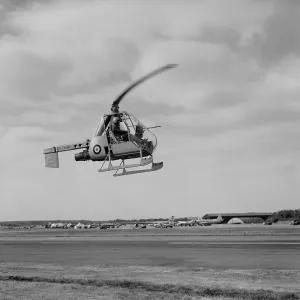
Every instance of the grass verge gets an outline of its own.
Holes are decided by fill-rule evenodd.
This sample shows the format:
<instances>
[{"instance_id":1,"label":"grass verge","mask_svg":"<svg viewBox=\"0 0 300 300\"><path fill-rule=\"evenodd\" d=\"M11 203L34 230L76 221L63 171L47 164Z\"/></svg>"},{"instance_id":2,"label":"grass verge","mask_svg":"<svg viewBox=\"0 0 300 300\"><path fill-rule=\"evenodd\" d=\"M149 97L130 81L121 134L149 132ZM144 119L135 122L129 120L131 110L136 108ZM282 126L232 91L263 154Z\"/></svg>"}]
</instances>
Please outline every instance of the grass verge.
<instances>
[{"instance_id":1,"label":"grass verge","mask_svg":"<svg viewBox=\"0 0 300 300\"><path fill-rule=\"evenodd\" d=\"M120 288L134 292L141 291L148 292L169 294L176 296L176 299L179 296L199 297L220 298L234 299L273 300L300 300L300 294L298 293L281 292L270 290L261 289L255 290L241 289L229 287L221 287L213 286L209 287L177 285L173 284L159 284L141 281L123 280L108 280L86 279L55 277L49 278L38 276L19 276L7 275L5 276L0 276L0 281L5 282L28 282L43 283L66 284L74 284L82 286L103 287Z\"/></svg>"}]
</instances>

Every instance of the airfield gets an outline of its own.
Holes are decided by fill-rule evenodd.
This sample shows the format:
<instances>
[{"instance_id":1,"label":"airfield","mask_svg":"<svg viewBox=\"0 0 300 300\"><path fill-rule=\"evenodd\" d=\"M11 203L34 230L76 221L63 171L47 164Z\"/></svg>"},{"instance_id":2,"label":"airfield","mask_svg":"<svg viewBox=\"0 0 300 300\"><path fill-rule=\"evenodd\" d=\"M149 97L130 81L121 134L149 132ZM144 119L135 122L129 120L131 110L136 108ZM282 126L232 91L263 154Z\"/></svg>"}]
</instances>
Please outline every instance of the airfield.
<instances>
[{"instance_id":1,"label":"airfield","mask_svg":"<svg viewBox=\"0 0 300 300\"><path fill-rule=\"evenodd\" d=\"M21 291L18 279L36 278L37 289L39 284L63 284L63 282L52 282L53 278L71 278L74 285L79 284L76 280L117 281L128 280L145 284L188 286L192 291L188 299L211 299L208 295L202 294L207 298L202 298L195 291L200 288L212 288L222 287L225 291L232 288L236 293L241 289L247 289L255 293L261 289L272 291L276 297L271 299L285 299L283 293L294 293L292 299L300 299L300 226L291 226L287 224L277 224L266 226L261 224L243 225L213 225L208 227L158 228L133 229L130 226L104 230L94 229L82 230L68 229L0 230L0 286L7 296L10 290ZM148 299L170 299L165 296L161 298L157 295L152 298L147 294ZM220 299L233 299L231 294L224 294ZM172 299L182 299L183 295L174 293ZM114 294L111 299L119 299L119 294ZM75 294L70 298L66 297L62 299L77 299ZM130 293L129 298L120 297L120 299L134 299ZM268 299L264 293L261 298L256 299ZM145 299L139 293L139 299ZM92 299L101 299L94 295ZM254 299L248 295L245 299ZM140 292L141 287L135 291Z\"/></svg>"}]
</instances>

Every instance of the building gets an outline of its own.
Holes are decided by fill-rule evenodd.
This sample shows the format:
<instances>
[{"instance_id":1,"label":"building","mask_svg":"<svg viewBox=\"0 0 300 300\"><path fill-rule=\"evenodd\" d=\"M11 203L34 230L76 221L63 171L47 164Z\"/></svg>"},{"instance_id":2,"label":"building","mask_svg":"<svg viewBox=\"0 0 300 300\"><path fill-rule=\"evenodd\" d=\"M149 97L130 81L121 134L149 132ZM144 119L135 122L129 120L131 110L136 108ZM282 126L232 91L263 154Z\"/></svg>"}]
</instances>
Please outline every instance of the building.
<instances>
[{"instance_id":1,"label":"building","mask_svg":"<svg viewBox=\"0 0 300 300\"><path fill-rule=\"evenodd\" d=\"M205 214L203 217L203 219L215 219L220 215L222 216L223 220L222 224L223 223L226 223L233 218L260 218L264 221L270 217L273 213L272 212L262 213L248 212L250 213L215 213Z\"/></svg>"}]
</instances>

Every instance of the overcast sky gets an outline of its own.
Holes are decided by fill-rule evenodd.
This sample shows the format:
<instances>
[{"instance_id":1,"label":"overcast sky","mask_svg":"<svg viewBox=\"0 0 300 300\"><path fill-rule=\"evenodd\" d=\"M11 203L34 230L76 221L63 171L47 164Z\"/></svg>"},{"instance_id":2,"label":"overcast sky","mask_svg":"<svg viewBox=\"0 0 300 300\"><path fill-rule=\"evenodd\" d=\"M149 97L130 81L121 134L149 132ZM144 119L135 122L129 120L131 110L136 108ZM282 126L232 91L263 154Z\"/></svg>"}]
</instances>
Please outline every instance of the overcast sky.
<instances>
[{"instance_id":1,"label":"overcast sky","mask_svg":"<svg viewBox=\"0 0 300 300\"><path fill-rule=\"evenodd\" d=\"M300 138L300 5L300 1L216 0L165 0L157 1L85 0L36 1L32 0L0 0L0 220L83 219L101 220L115 218L132 218L198 216L215 212L265 212L300 208ZM98 173L99 162L74 162L74 151L60 154L60 169L44 168L43 148L66 143L79 142L91 137L101 116L108 112L115 97L134 80L152 70L168 63L178 63L179 67L162 74L134 90L122 103L121 108L134 114L147 125L161 124L162 128L155 131L158 137L158 147L154 161L164 161L164 168L157 172L114 178L111 173Z\"/></svg>"}]
</instances>

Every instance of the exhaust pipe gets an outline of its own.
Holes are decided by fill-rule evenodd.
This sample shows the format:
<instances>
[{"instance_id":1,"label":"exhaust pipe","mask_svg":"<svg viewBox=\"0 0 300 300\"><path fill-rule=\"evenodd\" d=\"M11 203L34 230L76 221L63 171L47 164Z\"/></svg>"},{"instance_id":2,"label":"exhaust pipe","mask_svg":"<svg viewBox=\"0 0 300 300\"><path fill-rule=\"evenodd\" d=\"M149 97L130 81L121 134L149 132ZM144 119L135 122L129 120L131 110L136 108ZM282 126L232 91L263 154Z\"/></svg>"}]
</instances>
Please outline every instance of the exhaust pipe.
<instances>
[{"instance_id":1,"label":"exhaust pipe","mask_svg":"<svg viewBox=\"0 0 300 300\"><path fill-rule=\"evenodd\" d=\"M90 160L90 158L89 154L87 150L85 150L81 152L75 154L75 160L78 161L85 161Z\"/></svg>"}]
</instances>

